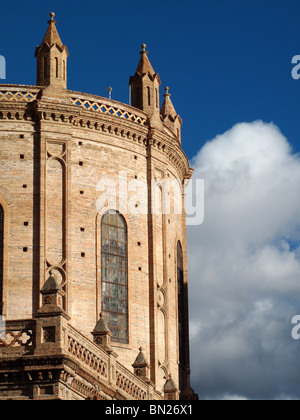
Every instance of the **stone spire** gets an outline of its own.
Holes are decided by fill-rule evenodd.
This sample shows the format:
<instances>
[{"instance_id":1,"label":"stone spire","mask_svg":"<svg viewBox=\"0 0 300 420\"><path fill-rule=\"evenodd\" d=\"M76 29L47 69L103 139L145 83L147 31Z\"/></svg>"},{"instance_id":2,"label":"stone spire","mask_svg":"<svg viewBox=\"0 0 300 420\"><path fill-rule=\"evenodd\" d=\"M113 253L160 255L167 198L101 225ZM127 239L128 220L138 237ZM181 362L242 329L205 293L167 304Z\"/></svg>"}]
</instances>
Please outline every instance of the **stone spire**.
<instances>
[{"instance_id":1,"label":"stone spire","mask_svg":"<svg viewBox=\"0 0 300 420\"><path fill-rule=\"evenodd\" d=\"M165 90L164 99L165 97L161 110L161 114L163 118L170 116L174 120L177 115L177 114L174 107L172 102L170 98L171 98L171 94L169 92L169 87L166 87Z\"/></svg>"},{"instance_id":2,"label":"stone spire","mask_svg":"<svg viewBox=\"0 0 300 420\"><path fill-rule=\"evenodd\" d=\"M158 128L162 128L159 112L160 106L160 99L159 90L161 83L159 75L154 70L149 60L147 51L146 50L146 44L142 44L142 50L140 53L141 56L135 75L131 77L129 83L131 88L132 106L145 112L149 115L150 123Z\"/></svg>"},{"instance_id":3,"label":"stone spire","mask_svg":"<svg viewBox=\"0 0 300 420\"><path fill-rule=\"evenodd\" d=\"M170 374L165 384L164 389L165 398L168 400L178 400L179 398L179 391L176 386L175 383L172 378L171 374Z\"/></svg>"},{"instance_id":4,"label":"stone spire","mask_svg":"<svg viewBox=\"0 0 300 420\"><path fill-rule=\"evenodd\" d=\"M94 329L91 334L93 335L93 339L94 343L104 350L109 353L113 353L113 351L111 347L111 338L113 335L107 325L104 318L104 314L100 312L99 318Z\"/></svg>"},{"instance_id":5,"label":"stone spire","mask_svg":"<svg viewBox=\"0 0 300 420\"><path fill-rule=\"evenodd\" d=\"M181 144L181 132L182 120L176 111L171 100L171 95L169 92L169 87L165 88L164 100L160 113L165 124L173 131L176 136L178 140L179 144Z\"/></svg>"},{"instance_id":6,"label":"stone spire","mask_svg":"<svg viewBox=\"0 0 300 420\"><path fill-rule=\"evenodd\" d=\"M51 270L49 273L49 276L47 280L44 284L40 292L42 296L42 305L38 312L38 315L53 314L51 315L60 314L64 314L63 305L63 291L57 279L55 271Z\"/></svg>"},{"instance_id":7,"label":"stone spire","mask_svg":"<svg viewBox=\"0 0 300 420\"><path fill-rule=\"evenodd\" d=\"M137 356L133 365L135 375L146 382L150 382L150 366L147 361L144 353L144 349L140 346L138 356Z\"/></svg>"},{"instance_id":8,"label":"stone spire","mask_svg":"<svg viewBox=\"0 0 300 420\"><path fill-rule=\"evenodd\" d=\"M50 86L59 92L67 89L67 59L69 55L66 45L64 46L58 33L56 26L56 21L54 20L55 14L51 12L46 33L40 46L36 47L35 56L37 59L37 86Z\"/></svg>"},{"instance_id":9,"label":"stone spire","mask_svg":"<svg viewBox=\"0 0 300 420\"><path fill-rule=\"evenodd\" d=\"M48 44L50 47L56 44L62 49L63 45L57 30L56 26L55 26L57 22L54 20L55 14L56 13L52 12L50 14L50 19L48 22L49 25L41 45L45 44L44 43Z\"/></svg>"},{"instance_id":10,"label":"stone spire","mask_svg":"<svg viewBox=\"0 0 300 420\"><path fill-rule=\"evenodd\" d=\"M142 76L147 74L154 78L156 74L150 62L148 57L148 53L146 50L146 44L142 44L141 46L142 50L140 53L141 56L140 61L137 68L136 73L138 73Z\"/></svg>"}]
</instances>

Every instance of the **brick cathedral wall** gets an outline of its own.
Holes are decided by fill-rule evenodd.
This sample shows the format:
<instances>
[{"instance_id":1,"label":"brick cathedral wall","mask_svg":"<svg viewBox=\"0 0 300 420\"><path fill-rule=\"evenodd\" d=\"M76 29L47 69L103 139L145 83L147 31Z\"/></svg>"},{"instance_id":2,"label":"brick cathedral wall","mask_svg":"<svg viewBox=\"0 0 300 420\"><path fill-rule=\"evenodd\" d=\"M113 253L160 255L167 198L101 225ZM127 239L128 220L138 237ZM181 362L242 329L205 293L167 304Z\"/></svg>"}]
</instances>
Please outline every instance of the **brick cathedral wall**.
<instances>
[{"instance_id":1,"label":"brick cathedral wall","mask_svg":"<svg viewBox=\"0 0 300 420\"><path fill-rule=\"evenodd\" d=\"M45 280L46 260L62 254L64 246L67 260L67 308L73 326L90 339L101 309L101 294L100 223L103 212L97 215L96 205L99 194L97 183L105 177L118 178L121 171L126 172L129 182L136 179L147 183L147 146L111 134L98 132L61 122L43 121L40 129L30 121L0 120L0 198L6 211L4 301L6 319L23 319L32 317L39 305L39 289ZM180 215L166 215L164 219L164 245L160 240L162 236L162 223L155 223L154 249L149 241L148 230L148 214L124 214L128 226L129 332L129 344L114 344L114 349L119 356L118 360L130 370L141 345L150 361L150 353L155 348L157 389L162 392L165 381L165 371L159 367L158 358L172 374L173 379L178 383L178 342L176 244L178 240L185 244L185 233ZM155 282L164 282L164 325L166 336L162 337L163 331L159 331L160 313L157 290L149 291L149 250L158 254L154 257L159 260L154 277ZM158 172L166 180L182 179L177 169L166 160L166 154L156 149L151 156L151 176L156 177ZM57 144L65 144L67 149L62 171L56 158L48 168L50 151L55 156ZM155 313L156 343L150 343L149 296L154 300ZM63 206L57 202L62 199L58 186L68 192ZM135 198L133 192L129 197L133 204ZM62 215L66 211L67 227ZM137 202L138 207L148 203ZM61 238L64 230L65 238Z\"/></svg>"},{"instance_id":2,"label":"brick cathedral wall","mask_svg":"<svg viewBox=\"0 0 300 420\"><path fill-rule=\"evenodd\" d=\"M36 174L34 161L35 155L34 149L35 137L34 126L32 122L1 121L0 128L0 202L4 208L5 215L4 236L4 312L8 319L30 318L32 314L33 279L36 274L36 263L33 259L34 242L37 222L34 218L34 182Z\"/></svg>"}]
</instances>

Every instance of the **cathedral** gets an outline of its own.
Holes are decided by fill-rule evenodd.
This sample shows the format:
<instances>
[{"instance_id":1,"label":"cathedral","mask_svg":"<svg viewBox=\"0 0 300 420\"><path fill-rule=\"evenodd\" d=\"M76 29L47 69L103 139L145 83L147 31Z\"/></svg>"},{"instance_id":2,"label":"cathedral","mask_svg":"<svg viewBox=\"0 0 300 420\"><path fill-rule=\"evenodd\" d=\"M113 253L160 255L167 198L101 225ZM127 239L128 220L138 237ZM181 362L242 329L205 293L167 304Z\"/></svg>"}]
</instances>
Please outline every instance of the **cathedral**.
<instances>
[{"instance_id":1,"label":"cathedral","mask_svg":"<svg viewBox=\"0 0 300 420\"><path fill-rule=\"evenodd\" d=\"M142 45L136 73L130 78L131 106L110 99L67 89L67 67L69 52L58 34L54 13L50 13L50 18L44 38L35 51L37 66L36 86L0 84L0 400L197 400L190 384L186 223L184 205L185 187L193 172L181 146L181 119L175 110L167 87L161 108L160 78L151 65L145 43Z\"/></svg>"}]
</instances>

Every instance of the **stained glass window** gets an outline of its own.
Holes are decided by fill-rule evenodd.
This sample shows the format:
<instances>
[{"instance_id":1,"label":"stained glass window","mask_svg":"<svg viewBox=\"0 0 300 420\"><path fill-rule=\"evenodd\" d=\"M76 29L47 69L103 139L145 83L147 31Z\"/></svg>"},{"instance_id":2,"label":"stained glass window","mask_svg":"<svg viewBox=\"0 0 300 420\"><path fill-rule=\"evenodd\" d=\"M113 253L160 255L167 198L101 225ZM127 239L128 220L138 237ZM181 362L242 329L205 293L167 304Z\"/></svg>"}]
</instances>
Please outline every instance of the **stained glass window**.
<instances>
[{"instance_id":1,"label":"stained glass window","mask_svg":"<svg viewBox=\"0 0 300 420\"><path fill-rule=\"evenodd\" d=\"M101 224L101 256L102 310L107 324L113 335L112 341L122 343L128 343L128 278L127 239L127 226L124 217L117 212L113 211L109 211L103 216Z\"/></svg>"},{"instance_id":2,"label":"stained glass window","mask_svg":"<svg viewBox=\"0 0 300 420\"><path fill-rule=\"evenodd\" d=\"M3 252L4 226L4 211L2 206L0 204L0 315L4 314L3 313L3 265Z\"/></svg>"}]
</instances>

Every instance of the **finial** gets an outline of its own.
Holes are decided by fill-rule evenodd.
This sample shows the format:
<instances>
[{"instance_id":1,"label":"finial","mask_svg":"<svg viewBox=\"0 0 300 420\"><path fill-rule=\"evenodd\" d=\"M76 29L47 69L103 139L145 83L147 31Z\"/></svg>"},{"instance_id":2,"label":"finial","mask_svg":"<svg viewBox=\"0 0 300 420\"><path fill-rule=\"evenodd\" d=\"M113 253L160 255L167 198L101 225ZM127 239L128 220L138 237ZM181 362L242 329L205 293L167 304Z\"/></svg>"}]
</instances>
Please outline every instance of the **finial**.
<instances>
[{"instance_id":1,"label":"finial","mask_svg":"<svg viewBox=\"0 0 300 420\"><path fill-rule=\"evenodd\" d=\"M165 97L169 96L170 98L171 94L169 92L169 87L165 87L165 92L166 92L164 96Z\"/></svg>"},{"instance_id":2,"label":"finial","mask_svg":"<svg viewBox=\"0 0 300 420\"><path fill-rule=\"evenodd\" d=\"M100 319L103 319L104 317L104 315L102 311L99 315Z\"/></svg>"},{"instance_id":3,"label":"finial","mask_svg":"<svg viewBox=\"0 0 300 420\"><path fill-rule=\"evenodd\" d=\"M55 19L54 21L55 14L56 13L52 12L48 15L50 16L50 21L49 19L48 24L54 23L55 25L56 23Z\"/></svg>"},{"instance_id":4,"label":"finial","mask_svg":"<svg viewBox=\"0 0 300 420\"><path fill-rule=\"evenodd\" d=\"M112 97L112 89L113 91L112 87L108 87L107 90L107 91L109 95L109 99L113 98Z\"/></svg>"},{"instance_id":5,"label":"finial","mask_svg":"<svg viewBox=\"0 0 300 420\"><path fill-rule=\"evenodd\" d=\"M141 47L144 53L145 51L146 53L146 44L143 43L141 46Z\"/></svg>"}]
</instances>

